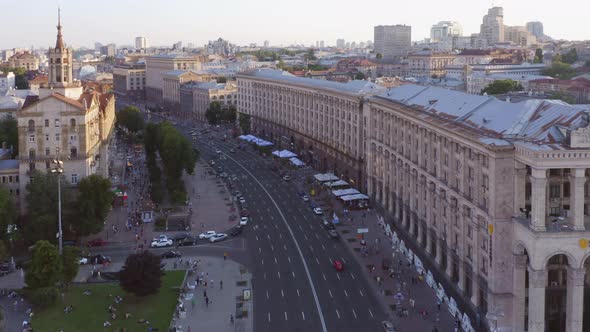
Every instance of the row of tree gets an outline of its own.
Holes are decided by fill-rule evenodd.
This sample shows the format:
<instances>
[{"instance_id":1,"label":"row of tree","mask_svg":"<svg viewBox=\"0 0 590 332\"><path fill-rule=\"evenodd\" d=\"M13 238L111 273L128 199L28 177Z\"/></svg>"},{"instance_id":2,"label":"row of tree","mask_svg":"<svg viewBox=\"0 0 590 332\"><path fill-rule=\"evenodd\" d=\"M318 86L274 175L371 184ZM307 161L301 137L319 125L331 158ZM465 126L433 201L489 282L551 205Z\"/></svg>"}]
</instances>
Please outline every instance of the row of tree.
<instances>
[{"instance_id":1,"label":"row of tree","mask_svg":"<svg viewBox=\"0 0 590 332\"><path fill-rule=\"evenodd\" d=\"M13 72L15 76L15 85L17 89L29 89L28 77L28 73L26 69L24 68L14 68L6 66L0 68L0 71L5 72L3 73ZM32 75L35 72L31 72Z\"/></svg>"},{"instance_id":2,"label":"row of tree","mask_svg":"<svg viewBox=\"0 0 590 332\"><path fill-rule=\"evenodd\" d=\"M159 187L162 179L157 173L160 173L156 158L156 152L161 158L161 162L167 190L172 202L178 203L186 201L186 192L184 184L181 178L183 173L193 174L196 162L199 155L198 151L192 147L190 141L184 136L169 122L163 122L158 124L148 124L144 139L148 169L151 181L160 180L156 182L152 182L152 196L154 193L154 186ZM161 197L151 197L156 203Z\"/></svg>"},{"instance_id":3,"label":"row of tree","mask_svg":"<svg viewBox=\"0 0 590 332\"><path fill-rule=\"evenodd\" d=\"M144 119L140 111L137 107L132 106L128 106L117 112L116 117L117 123L120 127L125 128L129 133L136 134L144 129L145 125Z\"/></svg>"},{"instance_id":4,"label":"row of tree","mask_svg":"<svg viewBox=\"0 0 590 332\"><path fill-rule=\"evenodd\" d=\"M229 106L224 109L219 101L212 101L206 111L205 116L209 124L216 125L222 123L234 123L236 119L237 115L237 110L234 104Z\"/></svg>"},{"instance_id":5,"label":"row of tree","mask_svg":"<svg viewBox=\"0 0 590 332\"><path fill-rule=\"evenodd\" d=\"M6 143L7 148L12 149L12 157L15 157L18 153L18 124L16 119L12 116L8 116L1 120L0 121L0 146L2 143Z\"/></svg>"}]
</instances>

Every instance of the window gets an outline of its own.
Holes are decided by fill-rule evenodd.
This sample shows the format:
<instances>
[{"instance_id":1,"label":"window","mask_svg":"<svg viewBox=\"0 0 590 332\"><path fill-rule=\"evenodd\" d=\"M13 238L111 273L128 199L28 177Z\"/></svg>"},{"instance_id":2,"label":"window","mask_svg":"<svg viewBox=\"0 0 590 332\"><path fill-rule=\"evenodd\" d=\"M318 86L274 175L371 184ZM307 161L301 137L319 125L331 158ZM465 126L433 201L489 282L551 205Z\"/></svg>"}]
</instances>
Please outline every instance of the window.
<instances>
[{"instance_id":1,"label":"window","mask_svg":"<svg viewBox=\"0 0 590 332\"><path fill-rule=\"evenodd\" d=\"M28 123L28 131L30 132L34 132L35 128L35 124L34 120L29 120Z\"/></svg>"},{"instance_id":2,"label":"window","mask_svg":"<svg viewBox=\"0 0 590 332\"><path fill-rule=\"evenodd\" d=\"M55 119L54 121L55 125L55 127L60 127L60 120L59 119Z\"/></svg>"},{"instance_id":3,"label":"window","mask_svg":"<svg viewBox=\"0 0 590 332\"><path fill-rule=\"evenodd\" d=\"M46 161L45 163L46 167L46 169L49 169L51 166L50 161Z\"/></svg>"},{"instance_id":4,"label":"window","mask_svg":"<svg viewBox=\"0 0 590 332\"><path fill-rule=\"evenodd\" d=\"M49 136L47 133L45 136L45 140L48 141L49 141Z\"/></svg>"},{"instance_id":5,"label":"window","mask_svg":"<svg viewBox=\"0 0 590 332\"><path fill-rule=\"evenodd\" d=\"M47 119L44 120L45 127L49 127L49 120Z\"/></svg>"},{"instance_id":6,"label":"window","mask_svg":"<svg viewBox=\"0 0 590 332\"><path fill-rule=\"evenodd\" d=\"M35 163L29 163L29 171L34 171L35 169Z\"/></svg>"},{"instance_id":7,"label":"window","mask_svg":"<svg viewBox=\"0 0 590 332\"><path fill-rule=\"evenodd\" d=\"M50 150L51 149L47 148L45 150L45 155L48 156L50 155Z\"/></svg>"},{"instance_id":8,"label":"window","mask_svg":"<svg viewBox=\"0 0 590 332\"><path fill-rule=\"evenodd\" d=\"M29 152L29 159L35 159L36 152L35 149L30 149Z\"/></svg>"},{"instance_id":9,"label":"window","mask_svg":"<svg viewBox=\"0 0 590 332\"><path fill-rule=\"evenodd\" d=\"M76 174L72 174L71 177L71 183L73 184L77 184L78 182L78 175Z\"/></svg>"},{"instance_id":10,"label":"window","mask_svg":"<svg viewBox=\"0 0 590 332\"><path fill-rule=\"evenodd\" d=\"M70 157L73 158L77 158L77 149L75 148L71 148L70 153Z\"/></svg>"},{"instance_id":11,"label":"window","mask_svg":"<svg viewBox=\"0 0 590 332\"><path fill-rule=\"evenodd\" d=\"M550 198L560 198L561 196L561 189L559 184L553 184L555 185L550 185Z\"/></svg>"},{"instance_id":12,"label":"window","mask_svg":"<svg viewBox=\"0 0 590 332\"><path fill-rule=\"evenodd\" d=\"M467 227L467 237L470 239L472 239L473 233L473 228L471 224L468 224Z\"/></svg>"},{"instance_id":13,"label":"window","mask_svg":"<svg viewBox=\"0 0 590 332\"><path fill-rule=\"evenodd\" d=\"M35 135L33 134L31 135L29 135L29 142L34 143L35 141Z\"/></svg>"},{"instance_id":14,"label":"window","mask_svg":"<svg viewBox=\"0 0 590 332\"><path fill-rule=\"evenodd\" d=\"M58 143L60 140L60 135L61 134L57 133L55 135L55 139Z\"/></svg>"},{"instance_id":15,"label":"window","mask_svg":"<svg viewBox=\"0 0 590 332\"><path fill-rule=\"evenodd\" d=\"M71 120L70 118L70 127L74 128L75 126L76 128L76 120L72 118Z\"/></svg>"}]
</instances>

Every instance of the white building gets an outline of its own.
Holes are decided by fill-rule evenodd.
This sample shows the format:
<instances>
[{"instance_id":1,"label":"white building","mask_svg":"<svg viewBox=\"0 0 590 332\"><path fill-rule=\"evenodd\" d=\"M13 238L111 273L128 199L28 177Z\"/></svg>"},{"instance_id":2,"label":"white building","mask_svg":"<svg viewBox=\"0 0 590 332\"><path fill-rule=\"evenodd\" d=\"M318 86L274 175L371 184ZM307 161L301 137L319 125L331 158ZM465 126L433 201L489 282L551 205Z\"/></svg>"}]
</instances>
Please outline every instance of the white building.
<instances>
[{"instance_id":1,"label":"white building","mask_svg":"<svg viewBox=\"0 0 590 332\"><path fill-rule=\"evenodd\" d=\"M498 43L504 42L505 34L504 30L503 15L503 7L494 7L489 9L487 14L483 17L483 21L480 27L480 32L479 37L487 42L487 46L492 46Z\"/></svg>"},{"instance_id":2,"label":"white building","mask_svg":"<svg viewBox=\"0 0 590 332\"><path fill-rule=\"evenodd\" d=\"M11 90L15 89L15 76L13 72L4 73L0 71L0 96L2 96L6 95L9 90Z\"/></svg>"},{"instance_id":3,"label":"white building","mask_svg":"<svg viewBox=\"0 0 590 332\"><path fill-rule=\"evenodd\" d=\"M135 38L135 48L139 50L145 49L149 48L148 41L146 37L140 36Z\"/></svg>"},{"instance_id":4,"label":"white building","mask_svg":"<svg viewBox=\"0 0 590 332\"><path fill-rule=\"evenodd\" d=\"M217 39L219 40L209 41L208 43L205 47L207 51L208 54L214 54L226 56L233 55L237 50L237 49L236 45L232 44L225 40L221 38Z\"/></svg>"},{"instance_id":5,"label":"white building","mask_svg":"<svg viewBox=\"0 0 590 332\"><path fill-rule=\"evenodd\" d=\"M473 75L477 76L495 74L524 75L540 75L546 67L544 64L536 64L524 63L515 65L511 64L468 63L461 63L447 66L446 73L447 78L465 81L466 86L470 84L470 79ZM485 61L486 55L480 56L467 56L461 60Z\"/></svg>"},{"instance_id":6,"label":"white building","mask_svg":"<svg viewBox=\"0 0 590 332\"><path fill-rule=\"evenodd\" d=\"M437 42L442 41L456 37L462 35L462 27L459 22L453 21L441 21L431 27L430 42Z\"/></svg>"},{"instance_id":7,"label":"white building","mask_svg":"<svg viewBox=\"0 0 590 332\"><path fill-rule=\"evenodd\" d=\"M495 81L500 80L512 80L519 83L523 86L523 90L526 91L529 89L529 82L533 80L544 79L552 78L551 77L540 75L522 74L500 73L490 73L478 71L467 75L466 86L466 92L473 94L480 94L483 89Z\"/></svg>"},{"instance_id":8,"label":"white building","mask_svg":"<svg viewBox=\"0 0 590 332\"><path fill-rule=\"evenodd\" d=\"M375 53L382 55L384 59L392 59L406 54L411 49L411 27L404 25L391 25L387 26L374 26L374 47Z\"/></svg>"}]
</instances>

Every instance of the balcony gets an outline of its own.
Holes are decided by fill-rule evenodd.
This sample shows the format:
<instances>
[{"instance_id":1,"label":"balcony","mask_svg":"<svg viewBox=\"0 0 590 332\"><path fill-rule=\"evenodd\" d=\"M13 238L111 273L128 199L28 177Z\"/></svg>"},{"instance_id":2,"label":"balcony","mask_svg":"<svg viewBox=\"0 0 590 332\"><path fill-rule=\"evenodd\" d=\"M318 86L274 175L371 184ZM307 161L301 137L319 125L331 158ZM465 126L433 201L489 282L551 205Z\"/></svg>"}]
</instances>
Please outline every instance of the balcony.
<instances>
[{"instance_id":1,"label":"balcony","mask_svg":"<svg viewBox=\"0 0 590 332\"><path fill-rule=\"evenodd\" d=\"M511 218L516 222L527 228L531 231L537 233L551 233L570 232L574 232L578 233L590 231L590 216L584 215L584 225L587 230L574 230L572 226L571 217L562 217L548 216L545 223L546 231L537 231L530 228L530 223L531 219L529 216L528 218L523 215L516 215Z\"/></svg>"}]
</instances>

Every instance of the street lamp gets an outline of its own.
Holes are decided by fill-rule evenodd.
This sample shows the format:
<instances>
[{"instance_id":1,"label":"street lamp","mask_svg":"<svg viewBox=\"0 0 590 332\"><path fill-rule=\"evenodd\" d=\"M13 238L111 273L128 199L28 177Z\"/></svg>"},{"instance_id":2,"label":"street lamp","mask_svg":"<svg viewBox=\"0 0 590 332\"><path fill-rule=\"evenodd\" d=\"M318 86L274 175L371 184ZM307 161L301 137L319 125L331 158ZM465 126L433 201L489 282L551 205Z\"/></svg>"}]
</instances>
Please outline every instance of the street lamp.
<instances>
[{"instance_id":1,"label":"street lamp","mask_svg":"<svg viewBox=\"0 0 590 332\"><path fill-rule=\"evenodd\" d=\"M59 159L55 159L51 162L56 166L50 170L51 172L57 175L58 191L58 234L57 234L59 246L59 255L61 256L63 252L63 239L62 222L61 199L61 176L63 173L63 161L57 160Z\"/></svg>"}]
</instances>

